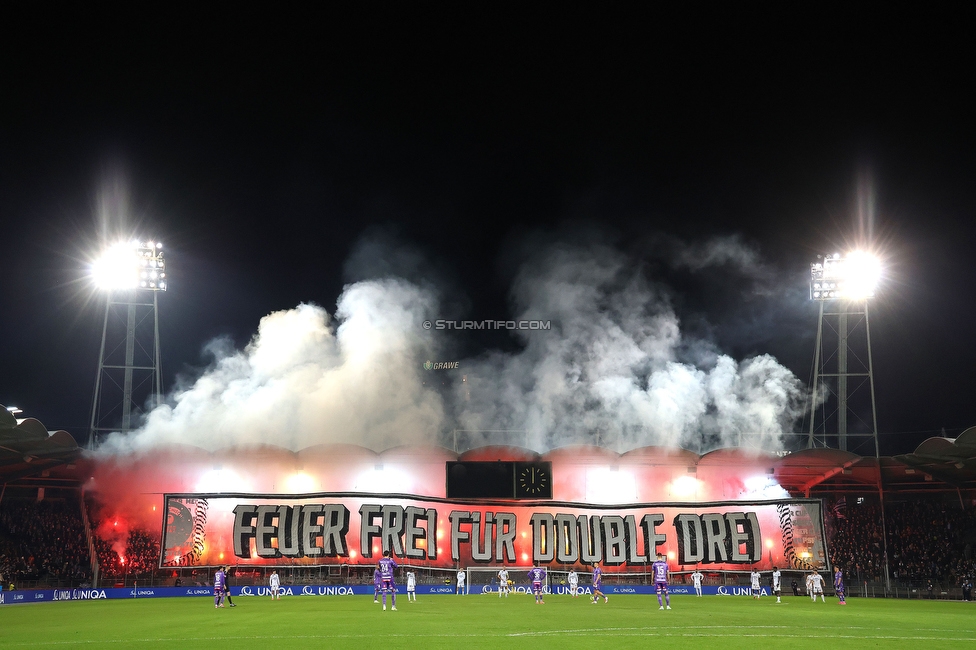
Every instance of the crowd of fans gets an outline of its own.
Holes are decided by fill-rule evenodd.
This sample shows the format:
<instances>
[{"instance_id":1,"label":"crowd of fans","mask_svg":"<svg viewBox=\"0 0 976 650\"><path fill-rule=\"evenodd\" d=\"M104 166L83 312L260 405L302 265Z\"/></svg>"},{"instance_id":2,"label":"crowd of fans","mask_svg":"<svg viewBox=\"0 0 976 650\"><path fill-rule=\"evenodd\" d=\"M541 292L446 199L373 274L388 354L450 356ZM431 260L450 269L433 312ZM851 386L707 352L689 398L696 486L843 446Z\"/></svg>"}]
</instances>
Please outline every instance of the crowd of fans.
<instances>
[{"instance_id":1,"label":"crowd of fans","mask_svg":"<svg viewBox=\"0 0 976 650\"><path fill-rule=\"evenodd\" d=\"M825 513L825 523L832 563L843 568L848 580L856 583L881 580L883 575L884 555L882 529L879 504L862 504L844 509L832 504Z\"/></svg>"},{"instance_id":2,"label":"crowd of fans","mask_svg":"<svg viewBox=\"0 0 976 650\"><path fill-rule=\"evenodd\" d=\"M104 540L96 535L94 541L98 557L100 576L107 578L119 578L127 576L138 576L152 573L157 570L159 562L160 543L158 539L146 531L132 529L121 540L114 542Z\"/></svg>"},{"instance_id":3,"label":"crowd of fans","mask_svg":"<svg viewBox=\"0 0 976 650\"><path fill-rule=\"evenodd\" d=\"M6 499L0 503L0 583L4 589L10 589L10 585L84 586L92 581L91 560L80 507L77 502L54 499L42 500ZM116 548L119 544L98 538L93 525L93 540L98 557L100 577L111 578L152 573L158 568L159 548L158 536L140 530L131 530L124 536L121 556Z\"/></svg>"},{"instance_id":4,"label":"crowd of fans","mask_svg":"<svg viewBox=\"0 0 976 650\"><path fill-rule=\"evenodd\" d=\"M0 575L6 588L13 584L41 581L52 584L81 584L91 580L90 558L79 505L58 500L36 501L16 501L8 500L0 504Z\"/></svg>"},{"instance_id":5,"label":"crowd of fans","mask_svg":"<svg viewBox=\"0 0 976 650\"><path fill-rule=\"evenodd\" d=\"M933 502L887 503L884 510L889 570L892 578L900 584L929 589L955 587L976 576L976 560L972 551L976 538L976 510L956 508ZM833 563L842 567L852 581L878 581L883 579L885 551L880 504L852 502L845 499L842 506L835 502L828 507L825 518L828 534L828 543Z\"/></svg>"}]
</instances>

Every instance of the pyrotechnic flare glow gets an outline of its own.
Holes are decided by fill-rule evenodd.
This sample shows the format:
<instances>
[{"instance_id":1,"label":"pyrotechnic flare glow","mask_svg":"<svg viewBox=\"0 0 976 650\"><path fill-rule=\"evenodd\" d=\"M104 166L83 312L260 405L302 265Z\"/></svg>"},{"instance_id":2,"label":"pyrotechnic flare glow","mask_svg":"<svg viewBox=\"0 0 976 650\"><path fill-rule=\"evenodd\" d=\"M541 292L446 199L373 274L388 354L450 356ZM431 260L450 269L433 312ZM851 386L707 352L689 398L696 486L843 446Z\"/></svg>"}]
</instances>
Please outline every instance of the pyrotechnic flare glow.
<instances>
[{"instance_id":1,"label":"pyrotechnic flare glow","mask_svg":"<svg viewBox=\"0 0 976 650\"><path fill-rule=\"evenodd\" d=\"M740 498L745 499L776 499L787 498L791 495L773 478L768 476L754 476L745 479L744 484L744 489L741 494Z\"/></svg>"},{"instance_id":2,"label":"pyrotechnic flare glow","mask_svg":"<svg viewBox=\"0 0 976 650\"><path fill-rule=\"evenodd\" d=\"M636 481L634 474L624 470L605 468L594 468L586 471L586 502L598 504L613 503L632 503L638 500Z\"/></svg>"},{"instance_id":3,"label":"pyrotechnic flare glow","mask_svg":"<svg viewBox=\"0 0 976 650\"><path fill-rule=\"evenodd\" d=\"M697 479L691 476L681 476L671 482L671 496L678 499L690 499L696 496L699 488Z\"/></svg>"},{"instance_id":4,"label":"pyrotechnic flare glow","mask_svg":"<svg viewBox=\"0 0 976 650\"><path fill-rule=\"evenodd\" d=\"M296 494L318 492L320 487L316 478L304 472L296 472L286 477L284 486L286 492Z\"/></svg>"}]
</instances>

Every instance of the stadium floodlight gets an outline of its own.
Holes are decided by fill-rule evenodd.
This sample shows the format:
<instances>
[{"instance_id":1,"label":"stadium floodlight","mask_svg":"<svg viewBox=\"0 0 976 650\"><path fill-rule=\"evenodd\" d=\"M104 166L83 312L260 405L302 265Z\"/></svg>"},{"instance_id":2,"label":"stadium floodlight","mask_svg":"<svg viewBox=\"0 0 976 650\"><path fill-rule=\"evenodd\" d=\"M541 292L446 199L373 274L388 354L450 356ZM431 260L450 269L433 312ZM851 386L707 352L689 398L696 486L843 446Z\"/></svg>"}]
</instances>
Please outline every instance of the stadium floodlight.
<instances>
[{"instance_id":1,"label":"stadium floodlight","mask_svg":"<svg viewBox=\"0 0 976 650\"><path fill-rule=\"evenodd\" d=\"M819 301L840 300L857 301L873 298L881 279L882 267L879 258L865 251L852 251L846 257L838 253L824 256L821 261L811 264L810 298Z\"/></svg>"},{"instance_id":2,"label":"stadium floodlight","mask_svg":"<svg viewBox=\"0 0 976 650\"><path fill-rule=\"evenodd\" d=\"M89 446L93 448L98 434L114 431L129 431L132 427L132 409L138 411L145 405L143 397L151 408L161 403L161 368L159 339L158 294L168 288L167 267L162 243L153 238L124 241L108 246L90 266L90 276L95 287L108 295L89 434ZM113 386L121 388L119 399L102 397L106 386L111 393ZM110 324L120 340L106 347ZM135 393L148 390L148 395L133 396L135 378Z\"/></svg>"},{"instance_id":3,"label":"stadium floodlight","mask_svg":"<svg viewBox=\"0 0 976 650\"><path fill-rule=\"evenodd\" d=\"M19 408L14 406L9 406L5 408L13 415L17 415L22 413L22 409Z\"/></svg>"},{"instance_id":4,"label":"stadium floodlight","mask_svg":"<svg viewBox=\"0 0 976 650\"><path fill-rule=\"evenodd\" d=\"M868 304L875 295L883 275L881 260L876 255L864 250L854 250L844 255L837 253L825 255L811 265L810 299L820 304L814 365L808 446L827 445L827 409L823 409L819 437L816 425L818 404L826 405L826 400L836 396L837 407L832 418L836 423L836 438L838 449L847 450L848 438L860 438L873 441L876 456L880 455L877 424ZM866 381L870 389L871 423L865 423L864 408L849 409L848 397L858 391L848 389L851 381L859 383ZM823 338L825 330L837 338L837 354L824 355ZM848 417L851 413L857 422L868 424L870 432L848 432ZM863 334L863 348L851 354L851 336ZM820 367L829 361L835 368ZM849 358L854 359L855 368L850 367ZM818 400L817 396L823 396L825 400Z\"/></svg>"},{"instance_id":5,"label":"stadium floodlight","mask_svg":"<svg viewBox=\"0 0 976 650\"><path fill-rule=\"evenodd\" d=\"M166 274L166 266L161 243L152 240L146 241L133 240L129 242L121 242L107 248L100 257L95 260L91 267L91 275L96 287L109 291L118 291L138 289L153 291L165 291L167 287Z\"/></svg>"}]
</instances>

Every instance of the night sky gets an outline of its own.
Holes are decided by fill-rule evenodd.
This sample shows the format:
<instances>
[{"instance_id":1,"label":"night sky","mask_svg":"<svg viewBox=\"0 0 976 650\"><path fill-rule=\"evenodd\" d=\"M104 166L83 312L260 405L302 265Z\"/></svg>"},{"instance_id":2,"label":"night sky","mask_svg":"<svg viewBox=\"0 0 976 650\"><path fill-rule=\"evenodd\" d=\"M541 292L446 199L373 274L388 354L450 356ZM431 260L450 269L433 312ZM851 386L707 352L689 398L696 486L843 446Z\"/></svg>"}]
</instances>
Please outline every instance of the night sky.
<instances>
[{"instance_id":1,"label":"night sky","mask_svg":"<svg viewBox=\"0 0 976 650\"><path fill-rule=\"evenodd\" d=\"M883 7L782 14L780 7L706 4L682 14L610 12L597 5L498 6L462 11L425 3L397 3L357 13L152 12L22 16L5 24L0 62L0 401L85 441L104 310L81 280L98 239L97 200L113 184L128 188L132 229L165 242L171 290L159 299L165 388L206 362L200 349L218 335L245 346L263 315L310 301L332 311L345 283L359 279L347 260L364 238L379 238L419 254L424 261L414 272L442 288L446 318L510 318L514 258L525 255L526 242L595 236L645 262L649 276L667 285L683 326L735 357L769 352L805 382L811 378L817 307L806 298L810 264L818 254L843 250L857 237L857 182L870 179L876 199L873 244L885 254L886 280L870 316L883 454L905 453L944 428L950 438L973 424L976 206L976 143L971 96L973 12L902 13ZM733 278L697 278L655 265L663 241L702 242L712 237L734 238L761 256L766 294L741 295ZM461 337L452 344L459 358L519 346L517 339L496 333Z\"/></svg>"}]
</instances>

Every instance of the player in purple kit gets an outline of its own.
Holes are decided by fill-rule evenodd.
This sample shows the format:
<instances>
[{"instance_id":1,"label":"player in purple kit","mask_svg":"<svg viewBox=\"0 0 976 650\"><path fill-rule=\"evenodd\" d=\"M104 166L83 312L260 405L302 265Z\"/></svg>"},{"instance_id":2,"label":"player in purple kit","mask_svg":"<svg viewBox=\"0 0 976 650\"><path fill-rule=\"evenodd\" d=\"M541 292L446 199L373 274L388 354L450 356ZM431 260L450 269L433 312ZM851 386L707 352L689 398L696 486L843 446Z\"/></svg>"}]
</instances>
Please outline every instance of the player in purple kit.
<instances>
[{"instance_id":1,"label":"player in purple kit","mask_svg":"<svg viewBox=\"0 0 976 650\"><path fill-rule=\"evenodd\" d=\"M391 594L391 610L396 612L396 602L394 578L394 570L398 567L395 561L391 556L390 551L384 551L384 556L378 563L381 581L381 589L383 593L383 610L386 610L387 593Z\"/></svg>"},{"instance_id":2,"label":"player in purple kit","mask_svg":"<svg viewBox=\"0 0 976 650\"><path fill-rule=\"evenodd\" d=\"M596 604L601 596L604 598L604 603L608 602L608 598L602 591L602 570L599 562L595 562L592 577L592 604Z\"/></svg>"},{"instance_id":3,"label":"player in purple kit","mask_svg":"<svg viewBox=\"0 0 976 650\"><path fill-rule=\"evenodd\" d=\"M379 600L379 595L381 587L381 573L378 567L374 571L374 604L378 604Z\"/></svg>"},{"instance_id":4,"label":"player in purple kit","mask_svg":"<svg viewBox=\"0 0 976 650\"><path fill-rule=\"evenodd\" d=\"M838 566L835 571L834 580L835 593L839 599L839 605L846 605L845 588L843 580L843 574L841 568Z\"/></svg>"},{"instance_id":5,"label":"player in purple kit","mask_svg":"<svg viewBox=\"0 0 976 650\"><path fill-rule=\"evenodd\" d=\"M541 567L534 567L528 572L528 576L532 584L532 591L535 597L536 604L544 604L543 595L543 586L546 576L546 569Z\"/></svg>"},{"instance_id":6,"label":"player in purple kit","mask_svg":"<svg viewBox=\"0 0 976 650\"><path fill-rule=\"evenodd\" d=\"M657 560L651 566L659 604L659 609L664 610L666 601L667 609L671 610L668 588L668 566L662 554L657 554ZM662 593L664 594L665 602L662 601Z\"/></svg>"},{"instance_id":7,"label":"player in purple kit","mask_svg":"<svg viewBox=\"0 0 976 650\"><path fill-rule=\"evenodd\" d=\"M226 584L226 575L222 568L219 568L214 575L214 584L213 584L215 600L215 608L220 607L224 607L223 601L224 597L224 591Z\"/></svg>"}]
</instances>

